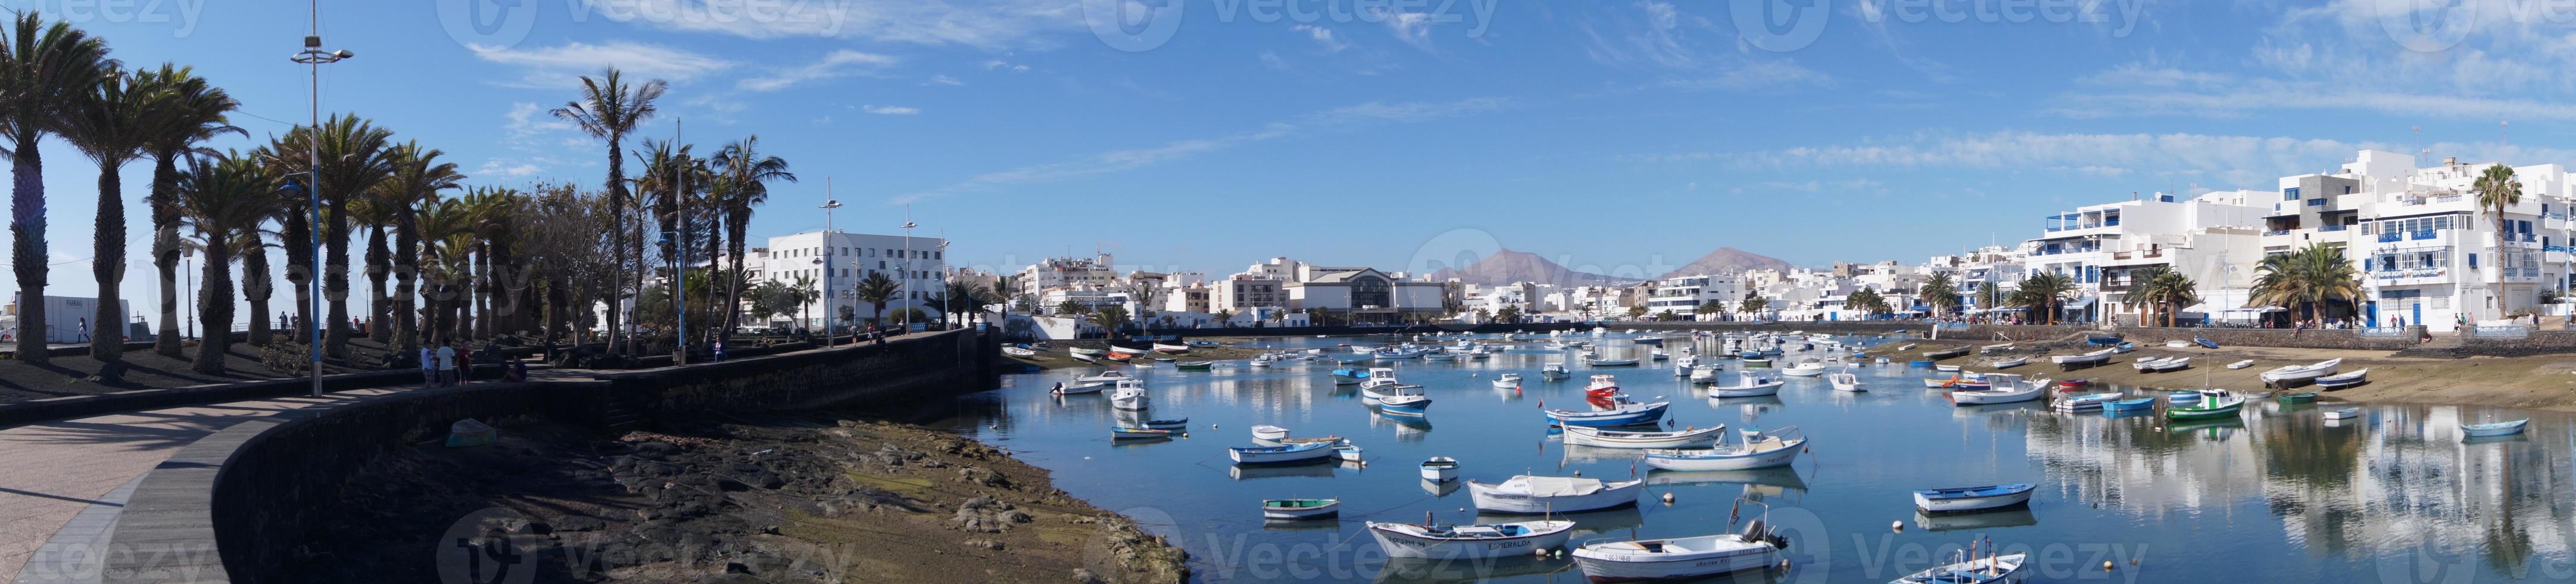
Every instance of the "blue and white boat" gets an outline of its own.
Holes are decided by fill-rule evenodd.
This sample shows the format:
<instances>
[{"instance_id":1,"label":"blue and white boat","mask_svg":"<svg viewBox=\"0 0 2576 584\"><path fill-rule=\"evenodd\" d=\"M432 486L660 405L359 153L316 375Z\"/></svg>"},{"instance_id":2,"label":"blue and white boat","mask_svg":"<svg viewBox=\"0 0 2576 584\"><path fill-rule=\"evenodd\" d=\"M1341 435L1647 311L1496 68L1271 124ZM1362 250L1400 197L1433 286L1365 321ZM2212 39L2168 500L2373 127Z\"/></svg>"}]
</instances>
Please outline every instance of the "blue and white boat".
<instances>
[{"instance_id":1,"label":"blue and white boat","mask_svg":"<svg viewBox=\"0 0 2576 584\"><path fill-rule=\"evenodd\" d=\"M1352 385L1361 383L1368 378L1368 370L1355 368L1338 368L1329 372L1335 385Z\"/></svg>"},{"instance_id":2,"label":"blue and white boat","mask_svg":"<svg viewBox=\"0 0 2576 584\"><path fill-rule=\"evenodd\" d=\"M2464 437L2488 437L2512 435L2522 433L2529 420L2527 418L2522 420L2477 424L2465 424L2461 426Z\"/></svg>"},{"instance_id":3,"label":"blue and white boat","mask_svg":"<svg viewBox=\"0 0 2576 584\"><path fill-rule=\"evenodd\" d=\"M1383 360L1412 359L1419 358L1431 351L1429 347L1404 346L1383 348L1377 350L1371 353L1376 359Z\"/></svg>"},{"instance_id":4,"label":"blue and white boat","mask_svg":"<svg viewBox=\"0 0 2576 584\"><path fill-rule=\"evenodd\" d=\"M2132 412L2153 410L2155 404L2158 400L2152 396L2132 399L2111 401L2101 405L2106 414L2114 412Z\"/></svg>"},{"instance_id":5,"label":"blue and white boat","mask_svg":"<svg viewBox=\"0 0 2576 584\"><path fill-rule=\"evenodd\" d=\"M1433 400L1426 395L1420 394L1420 386L1395 386L1395 391L1411 393L1400 393L1382 396L1378 404L1381 412L1390 415L1422 416L1426 413Z\"/></svg>"},{"instance_id":6,"label":"blue and white boat","mask_svg":"<svg viewBox=\"0 0 2576 584\"><path fill-rule=\"evenodd\" d=\"M1986 510L2026 504L2035 489L2036 484L2013 484L1952 488L1914 491L1913 495L1917 508L1927 513L1958 512Z\"/></svg>"},{"instance_id":7,"label":"blue and white boat","mask_svg":"<svg viewBox=\"0 0 2576 584\"><path fill-rule=\"evenodd\" d=\"M2078 412L2103 408L2109 403L2119 400L2122 394L2118 393L2096 393L2084 395L2061 397L2051 404L2053 410L2064 412Z\"/></svg>"},{"instance_id":8,"label":"blue and white boat","mask_svg":"<svg viewBox=\"0 0 2576 584\"><path fill-rule=\"evenodd\" d=\"M1609 427L1659 423L1670 405L1670 401L1641 404L1622 400L1616 407L1604 410L1579 412L1570 410L1549 410L1544 413L1550 421L1564 426Z\"/></svg>"},{"instance_id":9,"label":"blue and white boat","mask_svg":"<svg viewBox=\"0 0 2576 584\"><path fill-rule=\"evenodd\" d=\"M1152 429L1158 429L1169 430L1186 428L1188 423L1188 418L1179 418L1177 419L1153 420L1147 420L1142 423L1142 427Z\"/></svg>"},{"instance_id":10,"label":"blue and white boat","mask_svg":"<svg viewBox=\"0 0 2576 584\"><path fill-rule=\"evenodd\" d=\"M1281 446L1259 447L1230 447L1229 452L1234 464L1243 465L1305 462L1329 458L1335 455L1336 442L1309 442Z\"/></svg>"}]
</instances>

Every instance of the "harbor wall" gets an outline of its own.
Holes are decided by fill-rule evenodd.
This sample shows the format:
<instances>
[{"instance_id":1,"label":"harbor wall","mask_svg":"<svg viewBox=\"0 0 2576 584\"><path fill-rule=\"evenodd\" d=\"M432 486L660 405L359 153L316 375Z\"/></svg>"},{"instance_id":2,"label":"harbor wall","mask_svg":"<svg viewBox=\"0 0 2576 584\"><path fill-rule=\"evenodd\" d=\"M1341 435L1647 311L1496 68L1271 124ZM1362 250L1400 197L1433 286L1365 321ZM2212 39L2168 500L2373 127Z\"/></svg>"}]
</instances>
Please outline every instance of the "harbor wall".
<instances>
[{"instance_id":1,"label":"harbor wall","mask_svg":"<svg viewBox=\"0 0 2576 584\"><path fill-rule=\"evenodd\" d=\"M711 415L940 400L993 387L998 340L970 331L909 335L880 346L874 344L755 357L719 363L602 375L597 378L469 385L369 397L341 396L333 402L242 422L189 444L145 477L127 504L111 541L101 582L112 584L266 582L291 571L301 549L327 535L327 526L344 516L348 476L373 459L441 440L456 420L544 420L605 431L656 421Z\"/></svg>"}]
</instances>

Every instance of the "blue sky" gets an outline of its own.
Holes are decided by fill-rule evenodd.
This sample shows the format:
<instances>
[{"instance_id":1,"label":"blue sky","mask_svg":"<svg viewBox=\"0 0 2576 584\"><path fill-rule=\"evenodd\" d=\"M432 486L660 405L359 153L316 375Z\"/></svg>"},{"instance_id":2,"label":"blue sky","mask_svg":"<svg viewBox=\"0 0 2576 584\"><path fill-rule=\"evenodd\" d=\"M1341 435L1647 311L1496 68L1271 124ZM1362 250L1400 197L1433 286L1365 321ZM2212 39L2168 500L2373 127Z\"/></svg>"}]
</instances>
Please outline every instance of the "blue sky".
<instances>
[{"instance_id":1,"label":"blue sky","mask_svg":"<svg viewBox=\"0 0 2576 584\"><path fill-rule=\"evenodd\" d=\"M708 8L698 0L440 0L323 3L325 44L360 55L322 72L323 110L359 112L458 159L479 185L601 180L604 149L544 113L574 96L573 77L611 66L673 83L649 134L713 145L754 133L806 180L778 188L751 231L769 235L821 227L825 177L832 177L842 229L891 232L909 203L920 234L953 237L952 262L1013 268L1044 256L1102 248L1135 265L1228 273L1268 256L1398 268L1496 245L1541 253L1571 266L1640 275L1727 245L1804 264L1921 257L2034 234L2046 212L2153 191L2270 186L2277 175L2330 169L2364 146L2528 164L2576 161L2560 144L2570 125L2576 17L2540 2L2468 0L2464 8L2403 12L2415 2L1786 1L1769 6L1780 27L1760 24L1766 2L1319 1L1165 0L1125 8L1158 19L1121 30L1114 0L792 0ZM157 0L120 13L56 0L0 3L65 15L107 39L122 60L191 64L247 103L240 125L264 138L305 117L305 70L285 60L305 30L303 3ZM56 143L47 148L58 294L84 294L94 168ZM128 168L129 200L140 199L146 168ZM478 6L502 26L460 25Z\"/></svg>"}]
</instances>

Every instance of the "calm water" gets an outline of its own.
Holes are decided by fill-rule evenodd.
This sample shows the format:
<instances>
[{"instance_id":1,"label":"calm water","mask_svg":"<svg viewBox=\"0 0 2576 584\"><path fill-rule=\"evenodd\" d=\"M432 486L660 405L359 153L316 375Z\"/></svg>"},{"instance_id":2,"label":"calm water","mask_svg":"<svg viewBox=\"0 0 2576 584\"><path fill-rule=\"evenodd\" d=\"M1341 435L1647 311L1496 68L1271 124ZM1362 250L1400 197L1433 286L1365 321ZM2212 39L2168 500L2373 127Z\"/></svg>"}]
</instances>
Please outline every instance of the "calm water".
<instances>
[{"instance_id":1,"label":"calm water","mask_svg":"<svg viewBox=\"0 0 2576 584\"><path fill-rule=\"evenodd\" d=\"M1522 522L1529 517L1479 517L1463 489L1420 481L1414 464L1431 455L1460 459L1462 477L1494 482L1522 473L1650 480L1647 501L1637 508L1577 515L1576 541L1689 536L1733 531L1761 510L1739 498L1767 503L1772 524L1792 535L1790 571L1739 575L1739 581L1880 582L1950 560L1957 548L1982 535L2011 552L2030 551L2041 581L2341 581L2397 583L2576 579L2576 425L2567 415L2456 407L2376 406L2358 420L2326 421L2314 405L2251 404L2242 421L2168 427L2160 418L2052 413L2037 403L1957 408L1918 381L1933 372L1897 364L1860 369L1870 392L1834 392L1820 379L1791 378L1778 397L1714 400L1692 390L1663 363L1611 369L1631 395L1674 400L1667 426L1799 427L1813 448L1788 469L1678 474L1642 468L1634 451L1563 446L1548 431L1539 407L1579 408L1584 367L1570 381L1538 381L1539 366L1575 357L1530 346L1481 361L1400 363L1401 380L1424 385L1435 401L1426 419L1373 415L1351 387L1331 384L1328 363L1288 362L1266 370L1225 362L1213 373L1146 368L1156 418L1190 418L1188 438L1140 444L1113 444L1106 432L1118 415L1103 395L1053 397L1046 388L1090 369L1010 376L1001 390L963 397L958 427L1052 471L1057 488L1154 525L1193 555L1197 577L1208 581L1427 580L1581 581L1567 559L1388 564L1362 521ZM1344 435L1365 449L1368 465L1323 464L1278 468L1233 468L1225 447L1252 445L1248 428L1264 423L1288 427L1298 436ZM1963 516L1918 517L1909 490L2015 482L2040 484L2029 509ZM1265 524L1258 499L1328 496L1344 500L1340 521ZM2465 444L2456 426L2490 416L2535 419L2525 436ZM1492 389L1489 380L1502 371L1527 375L1521 391ZM1301 348L1352 341L1308 338L1267 341ZM2043 364L2021 368L2024 374L2070 377ZM1635 348L1617 340L1602 350L1616 357Z\"/></svg>"}]
</instances>

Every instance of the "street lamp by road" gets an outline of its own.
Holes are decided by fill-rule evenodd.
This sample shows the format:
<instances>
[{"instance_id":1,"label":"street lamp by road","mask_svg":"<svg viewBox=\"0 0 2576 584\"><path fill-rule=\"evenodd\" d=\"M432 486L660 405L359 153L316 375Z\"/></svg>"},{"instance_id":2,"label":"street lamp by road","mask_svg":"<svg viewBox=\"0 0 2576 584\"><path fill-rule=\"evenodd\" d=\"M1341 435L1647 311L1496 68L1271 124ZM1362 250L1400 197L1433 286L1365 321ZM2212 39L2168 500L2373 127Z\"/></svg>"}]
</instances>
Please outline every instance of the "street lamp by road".
<instances>
[{"instance_id":1,"label":"street lamp by road","mask_svg":"<svg viewBox=\"0 0 2576 584\"><path fill-rule=\"evenodd\" d=\"M826 227L821 237L823 255L820 259L823 266L822 290L820 296L824 299L825 346L835 346L833 339L834 328L832 321L834 314L833 310L837 305L832 298L829 284L833 274L830 259L834 252L833 242L832 215L834 210L843 207L837 200L828 198L830 186L827 177L827 201L817 207L826 211Z\"/></svg>"},{"instance_id":2,"label":"street lamp by road","mask_svg":"<svg viewBox=\"0 0 2576 584\"><path fill-rule=\"evenodd\" d=\"M914 253L911 247L911 231L918 225L909 219L909 205L906 205L906 222L900 226L905 231L904 244L904 251L902 262L894 266L899 276L899 291L898 299L909 300L909 285L912 278L911 273L908 269L908 264L913 258ZM899 315L903 333L911 333L909 326L909 317L912 311L909 309L901 311Z\"/></svg>"},{"instance_id":3,"label":"street lamp by road","mask_svg":"<svg viewBox=\"0 0 2576 584\"><path fill-rule=\"evenodd\" d=\"M662 231L662 238L657 244L673 246L677 251L672 261L673 295L673 305L675 313L675 342L674 365L685 365L688 353L686 349L687 339L685 312L685 267L688 263L687 257L688 245L673 245L679 243L680 230ZM681 230L687 229L684 213L678 220Z\"/></svg>"},{"instance_id":4,"label":"street lamp by road","mask_svg":"<svg viewBox=\"0 0 2576 584\"><path fill-rule=\"evenodd\" d=\"M310 215L311 276L307 278L312 318L308 318L311 377L310 397L320 397L323 391L322 372L322 322L324 315L321 282L324 274L318 165L319 161L318 145L321 140L318 110L318 65L354 58L354 53L348 50L324 51L318 32L318 0L309 3L309 19L308 35L303 38L303 49L291 56L292 62L309 65L309 113L311 122L308 126L308 183L305 187Z\"/></svg>"}]
</instances>

